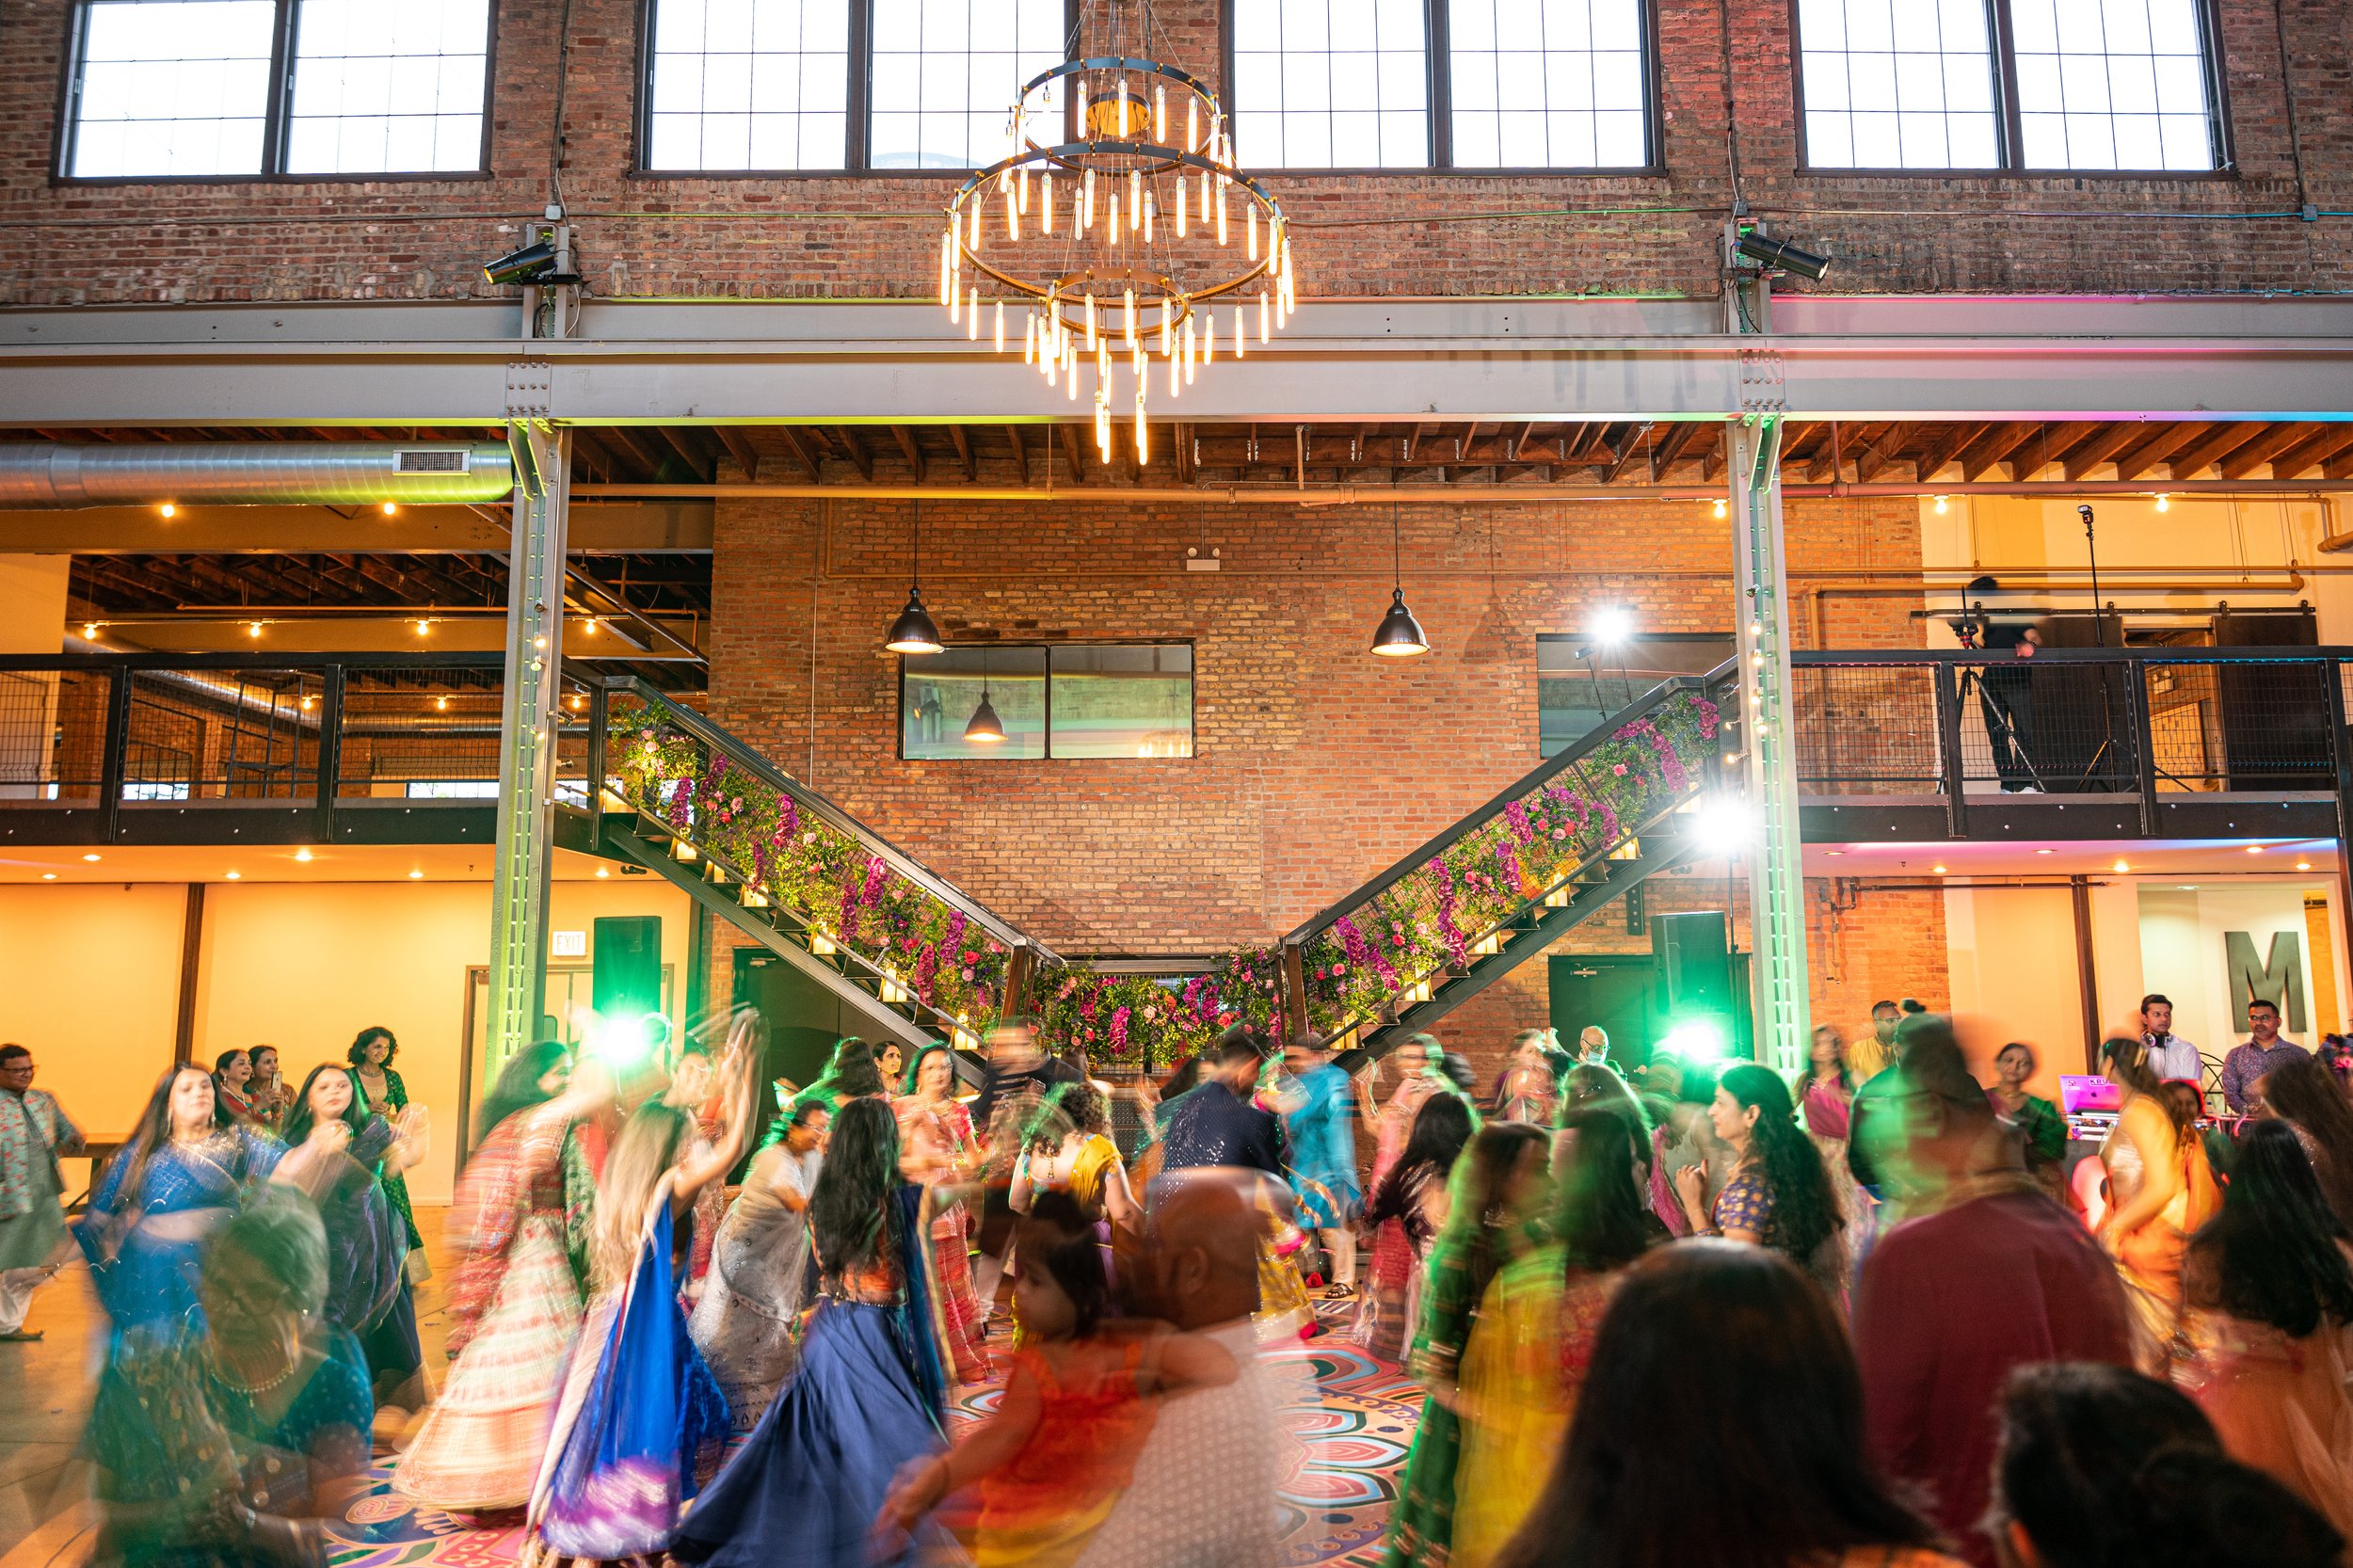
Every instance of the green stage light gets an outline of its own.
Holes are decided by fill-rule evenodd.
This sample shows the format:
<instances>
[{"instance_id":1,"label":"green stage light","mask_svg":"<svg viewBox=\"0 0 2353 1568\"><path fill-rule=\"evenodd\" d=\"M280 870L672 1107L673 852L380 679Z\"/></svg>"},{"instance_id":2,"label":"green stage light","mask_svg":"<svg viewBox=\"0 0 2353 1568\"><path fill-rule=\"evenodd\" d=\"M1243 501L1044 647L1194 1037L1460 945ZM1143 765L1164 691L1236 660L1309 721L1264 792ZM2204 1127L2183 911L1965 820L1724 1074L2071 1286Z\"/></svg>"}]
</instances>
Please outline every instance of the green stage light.
<instances>
[{"instance_id":1,"label":"green stage light","mask_svg":"<svg viewBox=\"0 0 2353 1568\"><path fill-rule=\"evenodd\" d=\"M1720 1061L1728 1054L1727 1035L1720 1023L1708 1017L1678 1020L1658 1042L1657 1050L1673 1054L1684 1061L1693 1063Z\"/></svg>"},{"instance_id":2,"label":"green stage light","mask_svg":"<svg viewBox=\"0 0 2353 1568\"><path fill-rule=\"evenodd\" d=\"M588 1053L616 1068L633 1067L654 1055L666 1044L670 1033L666 1017L659 1012L608 1019L591 1013L584 1032Z\"/></svg>"}]
</instances>

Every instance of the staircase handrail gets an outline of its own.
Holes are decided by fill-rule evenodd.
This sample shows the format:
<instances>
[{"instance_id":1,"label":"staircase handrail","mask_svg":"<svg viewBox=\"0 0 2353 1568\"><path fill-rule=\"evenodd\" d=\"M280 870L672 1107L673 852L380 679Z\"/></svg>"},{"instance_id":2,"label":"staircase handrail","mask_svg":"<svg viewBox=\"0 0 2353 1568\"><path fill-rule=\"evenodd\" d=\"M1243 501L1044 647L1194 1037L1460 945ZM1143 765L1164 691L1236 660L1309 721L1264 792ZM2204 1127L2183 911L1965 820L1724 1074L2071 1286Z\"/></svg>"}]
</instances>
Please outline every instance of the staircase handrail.
<instances>
[{"instance_id":1,"label":"staircase handrail","mask_svg":"<svg viewBox=\"0 0 2353 1568\"><path fill-rule=\"evenodd\" d=\"M1590 732L1419 846L1413 854L1282 938L1286 993L1294 998L1293 1027L1333 1036L1388 1016L1412 990L1449 970L1465 974L1485 955L1475 951L1518 923L1696 796L1715 772L1713 749L1686 758L1665 728L1671 704L1690 703L1694 743L1713 743L1719 732L1718 710L1707 696L1732 679L1733 660L1705 674L1670 678L1607 717ZM1424 922L1423 910L1383 904L1412 877L1433 869L1434 922ZM1483 856L1459 868L1442 857L1509 815L1512 824L1498 832L1494 865ZM1635 783L1598 786L1581 766L1613 744L1622 749L1611 776L1632 773ZM1557 842L1569 852L1545 866L1534 846ZM1483 911L1468 923L1458 921L1456 909ZM1370 917L1369 932L1350 919ZM1619 808L1638 807L1621 819Z\"/></svg>"},{"instance_id":2,"label":"staircase handrail","mask_svg":"<svg viewBox=\"0 0 2353 1568\"><path fill-rule=\"evenodd\" d=\"M795 809L856 840L886 862L894 872L962 915L1011 951L1027 951L1035 964L1058 965L1063 961L1042 943L1028 936L821 793L784 772L764 754L705 715L632 676L614 676L604 679L608 733L618 728L610 716L613 695L633 696L660 713L663 720L726 756L730 769L740 769L794 802ZM606 772L612 772L609 749Z\"/></svg>"},{"instance_id":3,"label":"staircase handrail","mask_svg":"<svg viewBox=\"0 0 2353 1568\"><path fill-rule=\"evenodd\" d=\"M1371 881L1362 885L1301 923L1281 939L1286 946L1302 944L1349 913L1368 904L1422 867L1450 845L1503 813L1506 808L1557 778L1617 737L1621 729L1652 714L1679 694L1689 693L1704 696L1729 679L1737 661L1728 659L1703 675L1674 676L1656 685L1627 706L1608 714L1587 733L1504 788L1481 806L1439 831Z\"/></svg>"}]
</instances>

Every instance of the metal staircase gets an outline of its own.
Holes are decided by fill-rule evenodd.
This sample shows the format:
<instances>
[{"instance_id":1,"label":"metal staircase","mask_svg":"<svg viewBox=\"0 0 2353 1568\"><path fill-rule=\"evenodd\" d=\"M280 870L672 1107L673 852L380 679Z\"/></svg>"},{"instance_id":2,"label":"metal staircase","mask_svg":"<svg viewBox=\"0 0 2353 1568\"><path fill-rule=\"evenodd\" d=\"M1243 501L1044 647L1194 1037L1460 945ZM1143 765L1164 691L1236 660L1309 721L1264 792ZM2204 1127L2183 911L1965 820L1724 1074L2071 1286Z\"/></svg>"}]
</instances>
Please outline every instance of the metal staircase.
<instances>
[{"instance_id":1,"label":"metal staircase","mask_svg":"<svg viewBox=\"0 0 2353 1568\"><path fill-rule=\"evenodd\" d=\"M1730 661L1705 675L1661 683L1367 883L1285 936L1282 946L1288 1020L1294 1032L1311 1030L1340 1044L1345 1066L1381 1057L1520 966L1633 887L1700 854L1721 776L1720 707L1737 700L1735 664Z\"/></svg>"},{"instance_id":2,"label":"metal staircase","mask_svg":"<svg viewBox=\"0 0 2353 1568\"><path fill-rule=\"evenodd\" d=\"M1037 965L1060 963L1055 955L706 717L632 678L616 678L593 690L594 710L584 727L586 777L601 787L576 792L561 815L558 841L566 847L638 865L665 879L839 996L867 1020L872 1034L915 1045L941 1039L968 1056L1001 1012L1016 1011Z\"/></svg>"}]
</instances>

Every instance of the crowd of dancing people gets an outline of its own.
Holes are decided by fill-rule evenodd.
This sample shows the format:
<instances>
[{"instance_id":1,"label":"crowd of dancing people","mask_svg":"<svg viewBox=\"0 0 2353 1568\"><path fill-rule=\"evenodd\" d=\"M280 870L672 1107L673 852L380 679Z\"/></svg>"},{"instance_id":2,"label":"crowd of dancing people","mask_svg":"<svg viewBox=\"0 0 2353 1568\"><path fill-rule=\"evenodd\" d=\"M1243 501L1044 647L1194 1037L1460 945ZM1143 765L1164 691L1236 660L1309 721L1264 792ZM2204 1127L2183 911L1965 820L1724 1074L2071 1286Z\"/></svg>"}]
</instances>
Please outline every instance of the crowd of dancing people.
<instances>
[{"instance_id":1,"label":"crowd of dancing people","mask_svg":"<svg viewBox=\"0 0 2353 1568\"><path fill-rule=\"evenodd\" d=\"M1383 1544L1386 1563L1517 1568L2143 1568L2344 1563L2353 1520L2353 1100L2331 1061L2286 1042L2267 1001L2214 1078L2156 996L2098 1052L2116 1109L2096 1148L2041 1095L2032 1047L2008 1044L1978 1080L1945 1017L1884 1002L1854 1040L1825 1025L1797 1075L1526 1031L1490 1080L1425 1033L1376 1063L1238 1027L1167 1075L1107 1077L1013 1023L993 1034L984 1073L942 1047L842 1041L806 1087L769 1079L752 1015L633 1057L538 1042L506 1061L480 1109L433 1278L402 1179L430 1144L377 1028L288 1090L268 1047L168 1071L68 1236L56 1166L81 1139L18 1045L0 1048L0 1330L21 1340L31 1292L78 1242L110 1328L88 1438L109 1558L148 1564L324 1564L330 1520L383 1469L414 1508L522 1529L526 1559L845 1567L959 1561L1060 1568L1270 1568L1282 1560L1302 1459L1285 1411L1314 1402L1312 1381L1284 1381L1324 1340L1401 1368L1422 1395ZM415 1296L430 1278L447 1320L446 1354L425 1365Z\"/></svg>"}]
</instances>

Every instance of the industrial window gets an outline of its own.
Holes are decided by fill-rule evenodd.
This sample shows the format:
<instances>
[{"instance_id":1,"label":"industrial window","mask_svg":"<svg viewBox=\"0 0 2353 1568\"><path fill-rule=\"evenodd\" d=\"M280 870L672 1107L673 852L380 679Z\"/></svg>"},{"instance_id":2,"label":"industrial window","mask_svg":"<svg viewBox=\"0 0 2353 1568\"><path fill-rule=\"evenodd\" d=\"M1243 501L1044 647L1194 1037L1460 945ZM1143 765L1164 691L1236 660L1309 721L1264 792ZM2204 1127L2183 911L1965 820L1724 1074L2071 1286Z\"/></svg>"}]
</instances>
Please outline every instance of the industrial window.
<instances>
[{"instance_id":1,"label":"industrial window","mask_svg":"<svg viewBox=\"0 0 2353 1568\"><path fill-rule=\"evenodd\" d=\"M900 696L902 755L908 760L984 759L1168 759L1193 756L1193 649L1185 644L958 647L903 658Z\"/></svg>"},{"instance_id":2,"label":"industrial window","mask_svg":"<svg viewBox=\"0 0 2353 1568\"><path fill-rule=\"evenodd\" d=\"M1228 30L1236 146L1242 162L1267 168L1635 168L1652 162L1646 0L1228 0Z\"/></svg>"},{"instance_id":3,"label":"industrial window","mask_svg":"<svg viewBox=\"0 0 2353 1568\"><path fill-rule=\"evenodd\" d=\"M483 168L490 0L86 0L80 10L61 172L73 179L184 179L479 172Z\"/></svg>"},{"instance_id":4,"label":"industrial window","mask_svg":"<svg viewBox=\"0 0 2353 1568\"><path fill-rule=\"evenodd\" d=\"M2097 170L2210 172L2225 163L2207 0L1797 0L1805 164L1816 168Z\"/></svg>"},{"instance_id":5,"label":"industrial window","mask_svg":"<svg viewBox=\"0 0 2353 1568\"><path fill-rule=\"evenodd\" d=\"M963 170L995 162L1012 152L1010 110L1025 81L1066 57L1073 0L654 0L641 145L642 167L655 172L760 172L933 168ZM1033 104L1056 108L1060 99L1042 96Z\"/></svg>"}]
</instances>

